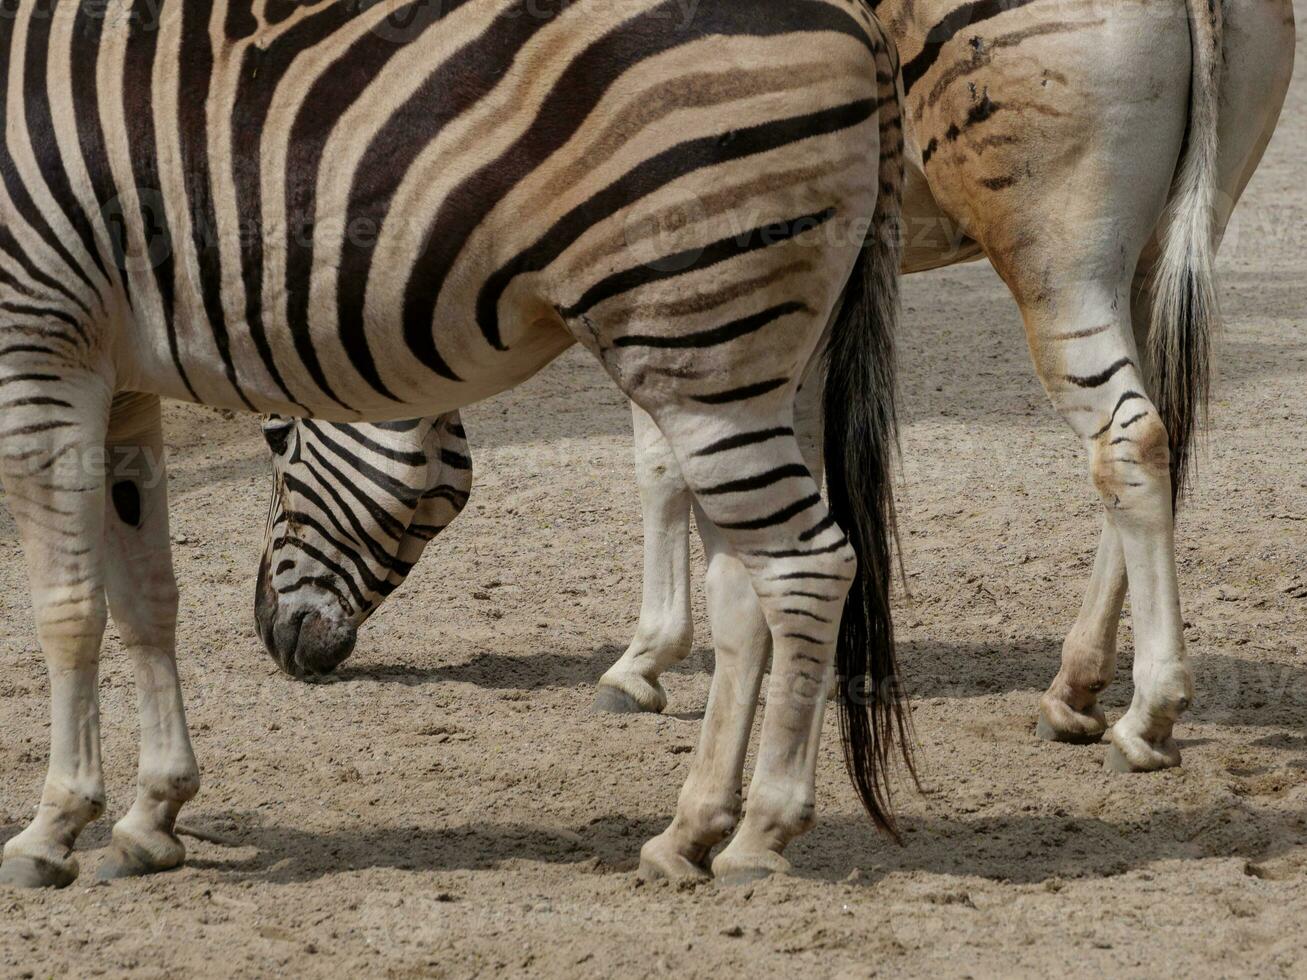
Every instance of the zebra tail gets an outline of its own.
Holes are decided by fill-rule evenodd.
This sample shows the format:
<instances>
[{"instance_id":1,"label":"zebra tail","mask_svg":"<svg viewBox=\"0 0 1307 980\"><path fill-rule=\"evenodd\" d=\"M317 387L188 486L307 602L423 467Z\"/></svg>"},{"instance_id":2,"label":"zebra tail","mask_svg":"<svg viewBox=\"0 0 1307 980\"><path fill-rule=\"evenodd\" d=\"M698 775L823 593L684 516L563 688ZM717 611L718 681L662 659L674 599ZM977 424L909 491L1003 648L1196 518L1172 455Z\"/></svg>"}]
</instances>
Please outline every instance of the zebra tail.
<instances>
[{"instance_id":1,"label":"zebra tail","mask_svg":"<svg viewBox=\"0 0 1307 980\"><path fill-rule=\"evenodd\" d=\"M850 538L858 559L857 573L844 610L837 648L837 670L840 680L839 716L846 766L858 793L876 825L898 838L892 810L890 775L895 742L914 781L911 723L903 688L898 684L890 601L896 526L892 479L898 446L896 409L895 334L899 310L903 152L901 109L896 83L897 65L893 47L881 45L877 57L880 98L881 155L878 199L871 232L860 253L832 330L826 354L824 408L826 473L831 511Z\"/></svg>"},{"instance_id":2,"label":"zebra tail","mask_svg":"<svg viewBox=\"0 0 1307 980\"><path fill-rule=\"evenodd\" d=\"M1223 14L1220 0L1187 0L1193 52L1190 113L1186 143L1172 192L1159 261L1151 285L1151 320L1148 346L1154 394L1159 412L1169 434L1173 501L1179 502L1189 481L1194 436L1206 416L1210 385L1210 348L1221 321L1215 275L1215 223L1218 189L1218 120L1223 61Z\"/></svg>"}]
</instances>

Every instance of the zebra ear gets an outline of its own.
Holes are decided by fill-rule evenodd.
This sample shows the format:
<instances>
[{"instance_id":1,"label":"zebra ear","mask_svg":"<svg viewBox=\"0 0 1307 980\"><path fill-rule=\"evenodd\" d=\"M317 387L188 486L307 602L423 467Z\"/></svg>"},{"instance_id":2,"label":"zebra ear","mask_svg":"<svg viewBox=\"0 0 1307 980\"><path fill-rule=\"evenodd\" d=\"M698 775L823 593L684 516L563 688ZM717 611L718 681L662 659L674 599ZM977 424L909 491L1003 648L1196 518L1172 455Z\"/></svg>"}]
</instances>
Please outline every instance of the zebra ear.
<instances>
[{"instance_id":1,"label":"zebra ear","mask_svg":"<svg viewBox=\"0 0 1307 980\"><path fill-rule=\"evenodd\" d=\"M264 439L272 453L279 456L285 453L294 424L293 420L274 417L267 418L262 427L262 431Z\"/></svg>"}]
</instances>

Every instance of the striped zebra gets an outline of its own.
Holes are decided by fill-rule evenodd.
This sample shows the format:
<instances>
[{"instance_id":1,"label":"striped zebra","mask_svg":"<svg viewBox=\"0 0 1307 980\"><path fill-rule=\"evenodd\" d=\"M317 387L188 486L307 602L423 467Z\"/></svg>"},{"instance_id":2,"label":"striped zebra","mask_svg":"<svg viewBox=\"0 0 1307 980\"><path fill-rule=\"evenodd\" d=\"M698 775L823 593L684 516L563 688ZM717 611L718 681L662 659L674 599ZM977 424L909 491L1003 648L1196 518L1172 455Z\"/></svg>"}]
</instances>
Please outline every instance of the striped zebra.
<instances>
[{"instance_id":1,"label":"striped zebra","mask_svg":"<svg viewBox=\"0 0 1307 980\"><path fill-rule=\"evenodd\" d=\"M1109 766L1148 771L1180 763L1172 726L1191 698L1173 556L1172 494L1181 487L1207 385L1207 336L1217 327L1212 256L1275 128L1293 68L1295 29L1290 0L1233 0L1210 8L1203 0L1152 0L1146 5L1013 0L917 3L885 0L875 7L905 58L903 80L907 91L904 271L918 272L987 256L1020 304L1039 375L1058 409L1084 443L1106 510L1100 547L1083 608L1064 645L1062 668L1040 703L1038 733L1049 740L1097 741L1108 728L1098 697L1115 676L1117 634L1129 573L1135 589L1136 691L1131 709L1113 729ZM677 454L638 404L634 408L636 458L645 522L645 583L640 625L628 651L601 679L595 707L614 712L662 711L668 701L658 677L689 654L693 640L687 538L694 497L685 484ZM767 625L742 569L709 541L707 592L718 670L732 670L770 640ZM747 699L759 679L749 674L732 681ZM815 390L806 412L820 414Z\"/></svg>"},{"instance_id":2,"label":"striped zebra","mask_svg":"<svg viewBox=\"0 0 1307 980\"><path fill-rule=\"evenodd\" d=\"M1144 772L1181 764L1172 726L1193 698L1174 561L1173 501L1183 489L1197 420L1206 408L1209 339L1219 321L1213 271L1215 249L1274 132L1294 67L1295 29L1292 0L1163 0L1110 4L1070 0L882 0L874 7L903 56L907 156L905 273L988 257L1021 309L1036 369L1053 404L1086 447L1093 482L1106 504L1101 542L1082 609L1064 644L1061 670L1040 700L1037 734L1048 741L1094 742L1109 733L1108 768ZM637 466L645 512L646 584L639 628L627 652L601 680L595 707L612 711L662 711L667 701L658 676L690 653L693 636L686 537L692 503L674 454L643 411L634 406ZM1098 697L1116 675L1117 632L1129 581L1135 641L1135 691L1131 706L1109 731ZM760 620L730 603L744 591L709 566L708 594L715 646L753 643Z\"/></svg>"},{"instance_id":3,"label":"striped zebra","mask_svg":"<svg viewBox=\"0 0 1307 980\"><path fill-rule=\"evenodd\" d=\"M371 424L333 424L308 419L272 418L263 425L263 434L274 457L281 461L266 528L267 558L260 566L256 589L256 622L266 648L288 674L304 677L328 674L352 654L359 628L406 578L427 543L447 527L466 505L472 485L472 463L459 415L454 413L436 418Z\"/></svg>"},{"instance_id":4,"label":"striped zebra","mask_svg":"<svg viewBox=\"0 0 1307 980\"><path fill-rule=\"evenodd\" d=\"M673 824L641 852L646 875L704 876L711 849L734 831L712 872L743 879L785 868L784 847L814 822L816 745L834 663L851 686L841 704L851 776L874 819L891 826L885 766L905 723L896 693L888 599L891 527L892 364L903 162L896 54L862 0L700 0L687 18L683 0L471 0L289 3L284 0L12 0L0 21L0 73L5 85L0 146L0 472L29 567L37 633L49 666L52 706L49 773L34 821L5 844L0 883L50 887L74 880L76 837L105 807L98 729L97 661L105 620L111 612L139 677L141 753L136 802L115 826L102 877L157 872L185 859L174 819L199 786L174 659L177 591L169 553L165 481L144 478L127 459L160 457L160 396L285 417L373 423L443 415L518 384L579 342L665 432L704 508L762 596L775 650L771 689L747 815L739 821L744 744L727 697L706 718L703 742ZM801 375L825 344L828 395L857 407L828 436L829 505L823 501L795 430L793 403ZM297 534L311 511L292 498L280 535Z\"/></svg>"}]
</instances>

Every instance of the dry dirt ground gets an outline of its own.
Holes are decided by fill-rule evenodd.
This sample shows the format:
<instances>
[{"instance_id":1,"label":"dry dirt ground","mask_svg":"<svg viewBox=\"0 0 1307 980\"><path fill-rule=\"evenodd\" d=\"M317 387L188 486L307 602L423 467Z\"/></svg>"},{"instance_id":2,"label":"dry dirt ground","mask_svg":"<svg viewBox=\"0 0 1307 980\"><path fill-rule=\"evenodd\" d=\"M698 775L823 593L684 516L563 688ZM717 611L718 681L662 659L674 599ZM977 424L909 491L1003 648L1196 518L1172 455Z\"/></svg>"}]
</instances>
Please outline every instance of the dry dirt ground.
<instances>
[{"instance_id":1,"label":"dry dirt ground","mask_svg":"<svg viewBox=\"0 0 1307 980\"><path fill-rule=\"evenodd\" d=\"M1302 77L1221 262L1228 331L1201 484L1184 516L1179 550L1188 632L1200 694L1182 729L1185 767L1163 775L1122 777L1103 772L1103 747L1048 746L1033 738L1036 698L1056 669L1061 633L1073 619L1094 547L1096 504L1077 448L1033 380L1012 303L987 267L916 277L907 285L903 524L913 600L900 604L905 673L914 689L926 794L902 796L906 847L878 838L858 810L829 725L819 772L821 825L792 849L798 876L741 890L640 885L633 870L640 843L665 826L690 759L712 667L706 644L668 681L673 703L666 716L617 719L586 714L594 681L627 641L638 609L640 544L626 411L614 389L581 354L570 355L520 391L466 413L479 465L473 504L374 623L338 682L309 687L278 676L253 635L251 605L269 475L255 424L184 406L168 409L177 563L183 590L182 670L205 786L184 818L230 844L193 843L186 869L149 880L97 886L90 883L109 829L103 820L81 842L84 880L57 894L0 893L0 975L533 975L1110 976L1307 976L1307 391L1307 79ZM47 750L47 692L12 523L0 523L0 604L0 840L16 832L37 800ZM111 817L130 803L136 747L131 673L112 635L105 649L103 697ZM1131 646L1127 627L1118 681L1106 699L1113 716L1128 702Z\"/></svg>"}]
</instances>

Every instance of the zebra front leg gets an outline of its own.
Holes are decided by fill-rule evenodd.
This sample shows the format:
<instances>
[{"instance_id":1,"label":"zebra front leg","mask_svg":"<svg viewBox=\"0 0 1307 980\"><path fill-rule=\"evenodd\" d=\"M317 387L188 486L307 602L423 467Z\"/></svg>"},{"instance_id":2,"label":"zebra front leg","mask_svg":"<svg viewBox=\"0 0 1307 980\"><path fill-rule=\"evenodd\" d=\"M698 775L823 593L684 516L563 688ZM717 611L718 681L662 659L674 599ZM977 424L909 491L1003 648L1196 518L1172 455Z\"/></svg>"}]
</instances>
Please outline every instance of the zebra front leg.
<instances>
[{"instance_id":1,"label":"zebra front leg","mask_svg":"<svg viewBox=\"0 0 1307 980\"><path fill-rule=\"evenodd\" d=\"M55 369L44 358L36 364L6 365L0 377L0 406L4 419L0 453L7 503L17 525L29 573L36 629L47 665L52 706L48 773L36 816L27 828L5 844L0 883L23 887L64 887L76 879L80 869L72 852L80 832L103 813L105 801L100 752L98 689L99 652L107 617L102 565L104 491L101 461L110 402L109 388L99 376L60 364Z\"/></svg>"},{"instance_id":2,"label":"zebra front leg","mask_svg":"<svg viewBox=\"0 0 1307 980\"><path fill-rule=\"evenodd\" d=\"M600 680L594 703L595 711L618 713L662 712L668 701L659 679L665 670L683 661L691 652L693 641L688 540L691 494L670 446L649 415L632 402L635 460L644 524L644 566L642 603L637 631L625 654Z\"/></svg>"},{"instance_id":3,"label":"zebra front leg","mask_svg":"<svg viewBox=\"0 0 1307 980\"><path fill-rule=\"evenodd\" d=\"M136 799L130 811L114 825L111 848L97 875L101 880L142 875L180 867L186 852L174 829L178 812L199 790L199 773L189 737L174 655L178 597L170 550L166 476L158 397L147 395L126 395L114 400L107 447L109 495L106 504L106 588L110 610L135 667L140 725L140 751Z\"/></svg>"}]
</instances>

